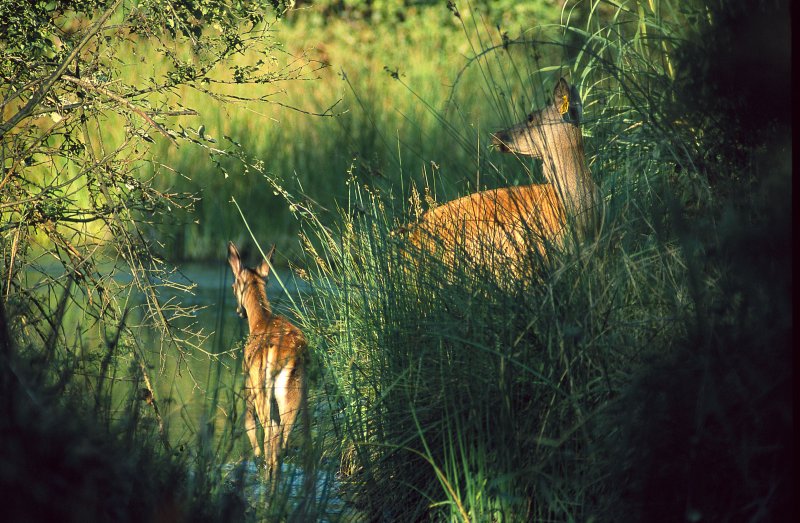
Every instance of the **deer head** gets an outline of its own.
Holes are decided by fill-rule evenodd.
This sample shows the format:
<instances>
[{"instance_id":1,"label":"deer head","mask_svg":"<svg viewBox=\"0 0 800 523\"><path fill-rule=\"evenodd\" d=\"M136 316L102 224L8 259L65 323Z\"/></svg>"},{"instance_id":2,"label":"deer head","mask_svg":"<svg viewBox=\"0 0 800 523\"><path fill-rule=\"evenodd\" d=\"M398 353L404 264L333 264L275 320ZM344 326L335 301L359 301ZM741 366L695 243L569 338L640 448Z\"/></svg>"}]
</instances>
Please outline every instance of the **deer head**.
<instances>
[{"instance_id":1,"label":"deer head","mask_svg":"<svg viewBox=\"0 0 800 523\"><path fill-rule=\"evenodd\" d=\"M245 267L242 263L239 252L233 242L228 243L228 260L234 276L232 287L237 303L237 313L243 318L247 318L247 307L255 303L260 305L269 312L269 306L266 300L265 286L270 270L270 265L275 249L274 244L265 258L256 268Z\"/></svg>"},{"instance_id":2,"label":"deer head","mask_svg":"<svg viewBox=\"0 0 800 523\"><path fill-rule=\"evenodd\" d=\"M492 135L492 142L500 151L529 156L545 160L557 150L582 144L582 135L579 127L582 115L582 104L577 90L562 77L555 86L550 103L541 110L530 113L523 122L505 130L498 131Z\"/></svg>"}]
</instances>

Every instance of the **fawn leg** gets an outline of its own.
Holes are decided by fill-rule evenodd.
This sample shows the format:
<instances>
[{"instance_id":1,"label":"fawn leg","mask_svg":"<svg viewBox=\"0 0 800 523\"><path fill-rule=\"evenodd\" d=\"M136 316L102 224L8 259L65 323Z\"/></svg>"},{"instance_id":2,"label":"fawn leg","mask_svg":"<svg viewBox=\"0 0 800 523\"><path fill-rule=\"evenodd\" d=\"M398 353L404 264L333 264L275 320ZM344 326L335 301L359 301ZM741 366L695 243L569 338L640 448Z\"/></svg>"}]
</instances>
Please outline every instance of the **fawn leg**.
<instances>
[{"instance_id":1,"label":"fawn leg","mask_svg":"<svg viewBox=\"0 0 800 523\"><path fill-rule=\"evenodd\" d=\"M245 430L253 449L254 455L257 458L261 456L261 447L257 439L256 421L253 404L248 400L245 415Z\"/></svg>"}]
</instances>

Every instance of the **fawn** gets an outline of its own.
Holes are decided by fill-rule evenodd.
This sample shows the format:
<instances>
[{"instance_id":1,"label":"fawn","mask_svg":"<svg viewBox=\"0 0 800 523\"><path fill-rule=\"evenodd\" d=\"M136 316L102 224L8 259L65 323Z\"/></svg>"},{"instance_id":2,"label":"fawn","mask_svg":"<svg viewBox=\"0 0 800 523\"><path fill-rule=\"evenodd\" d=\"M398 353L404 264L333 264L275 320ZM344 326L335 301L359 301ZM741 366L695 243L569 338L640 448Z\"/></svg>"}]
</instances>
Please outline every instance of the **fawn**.
<instances>
[{"instance_id":1,"label":"fawn","mask_svg":"<svg viewBox=\"0 0 800 523\"><path fill-rule=\"evenodd\" d=\"M577 90L561 78L554 88L551 102L541 110L532 113L521 123L492 135L493 146L503 152L529 156L543 160L543 173L548 183L489 190L464 196L427 211L410 233L411 244L423 249L440 248L446 262L452 263L456 246L478 263L510 263L514 271L519 272L519 264L524 261L532 241L542 259L547 259L547 247L564 248L566 231L574 231L578 240L588 238L597 232L601 197L586 165L582 133L580 129L582 106ZM571 222L575 227L566 227Z\"/></svg>"},{"instance_id":2,"label":"fawn","mask_svg":"<svg viewBox=\"0 0 800 523\"><path fill-rule=\"evenodd\" d=\"M244 351L243 365L245 377L245 397L246 401L245 428L257 458L263 453L256 434L256 415L264 429L264 443L268 476L276 482L280 471L279 454L285 447L290 433L299 413L303 416L305 436L309 438L310 422L307 403L306 362L307 341L301 330L284 317L273 314L266 293L266 283L275 246L257 268L244 267L234 243L228 242L228 260L234 276L233 292L237 302L237 313L248 320L249 336Z\"/></svg>"}]
</instances>

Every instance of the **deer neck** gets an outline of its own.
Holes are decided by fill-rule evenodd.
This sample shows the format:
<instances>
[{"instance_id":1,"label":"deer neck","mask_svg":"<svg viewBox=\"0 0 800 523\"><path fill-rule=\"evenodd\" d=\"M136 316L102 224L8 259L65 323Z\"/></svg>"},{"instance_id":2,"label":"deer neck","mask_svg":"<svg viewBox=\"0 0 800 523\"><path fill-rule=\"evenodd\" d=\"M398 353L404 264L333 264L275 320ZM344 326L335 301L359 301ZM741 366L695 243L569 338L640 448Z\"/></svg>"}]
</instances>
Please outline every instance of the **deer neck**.
<instances>
[{"instance_id":1,"label":"deer neck","mask_svg":"<svg viewBox=\"0 0 800 523\"><path fill-rule=\"evenodd\" d=\"M597 224L598 207L601 200L598 187L592 179L590 171L586 165L584 148L582 142L557 148L543 159L543 173L548 182L554 186L564 206L568 220L574 220L582 237L592 234Z\"/></svg>"},{"instance_id":2,"label":"deer neck","mask_svg":"<svg viewBox=\"0 0 800 523\"><path fill-rule=\"evenodd\" d=\"M250 333L259 332L267 322L272 314L270 303L267 299L265 290L262 285L252 285L244 297L244 301L243 305L247 313Z\"/></svg>"}]
</instances>

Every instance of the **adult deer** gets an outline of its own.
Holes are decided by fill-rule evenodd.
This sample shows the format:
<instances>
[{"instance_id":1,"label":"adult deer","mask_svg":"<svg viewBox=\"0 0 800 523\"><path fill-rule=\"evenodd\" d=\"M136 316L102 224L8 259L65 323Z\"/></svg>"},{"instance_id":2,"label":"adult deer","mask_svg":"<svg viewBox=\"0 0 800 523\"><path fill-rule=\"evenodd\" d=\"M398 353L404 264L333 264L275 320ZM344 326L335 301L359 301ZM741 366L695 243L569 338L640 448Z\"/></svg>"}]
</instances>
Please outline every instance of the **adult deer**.
<instances>
[{"instance_id":1,"label":"adult deer","mask_svg":"<svg viewBox=\"0 0 800 523\"><path fill-rule=\"evenodd\" d=\"M580 127L582 107L577 90L561 77L554 88L551 101L542 109L532 113L521 123L492 135L493 145L503 152L535 157L543 161L543 173L548 183L483 191L448 202L425 213L410 234L411 243L426 250L439 249L446 262L453 263L455 252L460 251L476 262L486 264L509 264L512 272L519 274L531 254L530 245L535 248L540 259L546 259L549 248L564 248L567 232L573 231L577 240L589 238L597 232L599 219L600 193L586 165L583 139Z\"/></svg>"},{"instance_id":2,"label":"adult deer","mask_svg":"<svg viewBox=\"0 0 800 523\"><path fill-rule=\"evenodd\" d=\"M233 243L228 243L228 260L234 276L233 292L237 302L237 313L248 320L250 334L244 349L245 398L246 402L245 427L256 457L262 455L262 447L257 438L256 416L264 428L264 446L268 475L276 485L280 469L279 454L285 447L290 433L299 413L303 415L305 437L309 438L310 422L307 404L306 360L307 342L301 330L284 317L273 313L266 295L266 281L269 275L271 260L275 249L273 245L266 258L255 269L243 266L238 250ZM312 471L305 471L307 477Z\"/></svg>"}]
</instances>

